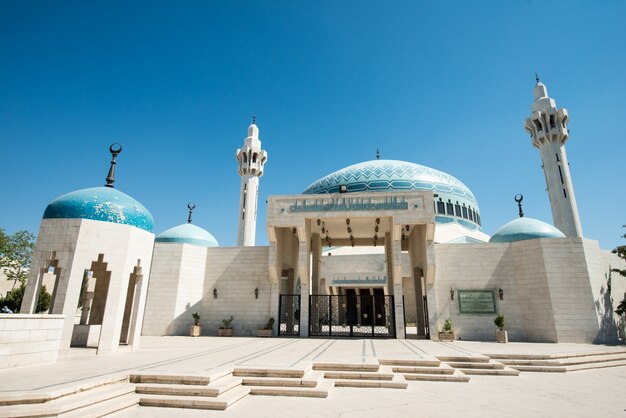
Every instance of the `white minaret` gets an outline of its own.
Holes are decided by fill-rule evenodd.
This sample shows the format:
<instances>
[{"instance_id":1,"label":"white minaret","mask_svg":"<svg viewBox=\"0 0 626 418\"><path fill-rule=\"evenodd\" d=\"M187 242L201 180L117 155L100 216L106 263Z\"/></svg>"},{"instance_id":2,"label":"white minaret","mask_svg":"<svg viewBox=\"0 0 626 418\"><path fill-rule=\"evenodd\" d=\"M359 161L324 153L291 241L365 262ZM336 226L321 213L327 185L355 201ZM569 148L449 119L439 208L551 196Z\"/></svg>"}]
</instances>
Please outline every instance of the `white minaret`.
<instances>
[{"instance_id":1,"label":"white minaret","mask_svg":"<svg viewBox=\"0 0 626 418\"><path fill-rule=\"evenodd\" d=\"M237 241L237 246L255 246L256 223L259 185L259 177L262 177L264 165L267 160L267 152L261 149L261 142L258 136L259 130L255 123L255 117L253 116L251 125L248 128L248 136L245 138L243 147L237 150L238 170L241 180L240 204L239 215Z\"/></svg>"},{"instance_id":2,"label":"white minaret","mask_svg":"<svg viewBox=\"0 0 626 418\"><path fill-rule=\"evenodd\" d=\"M567 125L569 119L567 110L563 108L557 109L554 99L548 97L547 88L536 76L537 83L534 90L534 102L531 106L531 116L525 120L525 130L530 134L533 146L539 149L540 151L553 218L554 226L560 230L568 237L582 237L582 231L565 149L565 145L569 135Z\"/></svg>"}]
</instances>

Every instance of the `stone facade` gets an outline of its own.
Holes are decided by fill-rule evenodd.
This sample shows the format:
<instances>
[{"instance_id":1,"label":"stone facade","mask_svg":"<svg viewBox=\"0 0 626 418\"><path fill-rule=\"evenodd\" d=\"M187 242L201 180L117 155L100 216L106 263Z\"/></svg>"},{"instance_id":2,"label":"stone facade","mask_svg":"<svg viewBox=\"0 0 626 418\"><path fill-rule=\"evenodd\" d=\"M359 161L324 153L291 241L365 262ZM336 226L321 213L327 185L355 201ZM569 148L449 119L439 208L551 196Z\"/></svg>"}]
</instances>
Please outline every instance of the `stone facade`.
<instances>
[{"instance_id":1,"label":"stone facade","mask_svg":"<svg viewBox=\"0 0 626 418\"><path fill-rule=\"evenodd\" d=\"M65 315L49 315L45 314L37 315L7 314L0 314L0 369L53 362L57 360L62 341L62 333Z\"/></svg>"},{"instance_id":2,"label":"stone facade","mask_svg":"<svg viewBox=\"0 0 626 418\"><path fill-rule=\"evenodd\" d=\"M150 285L143 330L143 335L188 335L193 322L192 313L197 312L201 318L202 335L216 335L222 320L233 316L233 335L256 335L256 330L263 327L271 315L276 318L276 313L270 313L271 300L278 297L276 287L270 285L268 266L268 247L234 247L208 248L187 244L157 243L154 254L153 271ZM258 288L258 300L254 295ZM214 288L218 296L214 298Z\"/></svg>"},{"instance_id":3,"label":"stone facade","mask_svg":"<svg viewBox=\"0 0 626 418\"><path fill-rule=\"evenodd\" d=\"M602 343L612 343L617 341L618 333L613 308L621 299L626 285L623 280L612 280L612 295L619 295L611 302L607 287L610 265L619 265L620 260L607 251L600 249L596 241L578 238L538 239L507 243L477 244L436 244L437 272L434 286L429 288L430 323L432 336L442 326L445 319L452 319L456 333L461 339L478 340L493 340L495 328L493 321L496 314L468 314L460 312L458 293L460 289L493 290L497 296L499 288L503 290L503 299L496 298L497 313L505 316L506 327L511 341ZM451 300L450 289L455 290L455 300Z\"/></svg>"}]
</instances>

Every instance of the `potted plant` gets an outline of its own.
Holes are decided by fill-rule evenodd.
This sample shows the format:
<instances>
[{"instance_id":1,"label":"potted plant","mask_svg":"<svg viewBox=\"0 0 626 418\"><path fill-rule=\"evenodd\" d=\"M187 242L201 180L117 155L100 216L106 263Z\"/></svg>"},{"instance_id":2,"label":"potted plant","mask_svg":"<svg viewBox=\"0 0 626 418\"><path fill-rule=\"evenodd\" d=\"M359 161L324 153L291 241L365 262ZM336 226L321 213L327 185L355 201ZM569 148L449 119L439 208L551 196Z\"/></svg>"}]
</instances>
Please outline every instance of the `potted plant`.
<instances>
[{"instance_id":1,"label":"potted plant","mask_svg":"<svg viewBox=\"0 0 626 418\"><path fill-rule=\"evenodd\" d=\"M199 336L201 332L200 319L200 315L196 312L192 314L192 315L194 322L194 323L191 327L190 332L190 336L195 337Z\"/></svg>"},{"instance_id":2,"label":"potted plant","mask_svg":"<svg viewBox=\"0 0 626 418\"><path fill-rule=\"evenodd\" d=\"M504 330L504 317L503 315L499 315L494 319L494 323L498 328L496 331L496 341L499 343L507 343L508 341L508 335L506 330Z\"/></svg>"},{"instance_id":3,"label":"potted plant","mask_svg":"<svg viewBox=\"0 0 626 418\"><path fill-rule=\"evenodd\" d=\"M454 341L455 337L455 336L451 319L447 318L444 322L442 329L438 334L438 339L441 341Z\"/></svg>"},{"instance_id":4,"label":"potted plant","mask_svg":"<svg viewBox=\"0 0 626 418\"><path fill-rule=\"evenodd\" d=\"M272 335L273 327L275 320L273 317L270 317L268 321L262 329L257 330L257 336L260 337L271 337Z\"/></svg>"},{"instance_id":5,"label":"potted plant","mask_svg":"<svg viewBox=\"0 0 626 418\"><path fill-rule=\"evenodd\" d=\"M232 322L234 318L232 314L229 319L224 319L223 318L222 323L219 327L218 332L218 336L232 336Z\"/></svg>"}]
</instances>

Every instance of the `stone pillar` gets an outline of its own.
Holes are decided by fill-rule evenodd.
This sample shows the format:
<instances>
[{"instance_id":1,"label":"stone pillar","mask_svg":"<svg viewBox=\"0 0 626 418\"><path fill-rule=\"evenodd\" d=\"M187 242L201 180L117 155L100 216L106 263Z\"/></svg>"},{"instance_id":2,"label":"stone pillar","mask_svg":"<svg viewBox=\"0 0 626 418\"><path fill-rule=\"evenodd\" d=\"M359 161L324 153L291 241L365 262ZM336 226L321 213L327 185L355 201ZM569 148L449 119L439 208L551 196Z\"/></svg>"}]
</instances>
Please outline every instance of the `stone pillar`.
<instances>
[{"instance_id":1,"label":"stone pillar","mask_svg":"<svg viewBox=\"0 0 626 418\"><path fill-rule=\"evenodd\" d=\"M320 287L321 265L321 257L322 247L321 238L319 234L315 233L316 234L312 234L311 243L312 260L311 279L311 287L313 295L317 295L322 294Z\"/></svg>"}]
</instances>

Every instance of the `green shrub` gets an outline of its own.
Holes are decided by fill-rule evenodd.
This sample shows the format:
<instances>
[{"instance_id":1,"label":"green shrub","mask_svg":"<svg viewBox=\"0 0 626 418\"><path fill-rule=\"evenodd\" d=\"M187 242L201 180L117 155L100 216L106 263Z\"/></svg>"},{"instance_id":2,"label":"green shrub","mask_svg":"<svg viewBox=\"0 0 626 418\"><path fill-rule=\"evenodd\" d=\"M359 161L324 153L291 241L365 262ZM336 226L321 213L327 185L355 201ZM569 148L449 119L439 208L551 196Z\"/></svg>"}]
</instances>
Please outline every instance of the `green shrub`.
<instances>
[{"instance_id":1,"label":"green shrub","mask_svg":"<svg viewBox=\"0 0 626 418\"><path fill-rule=\"evenodd\" d=\"M500 331L504 330L504 316L502 315L498 315L494 320L494 324L497 326Z\"/></svg>"}]
</instances>

